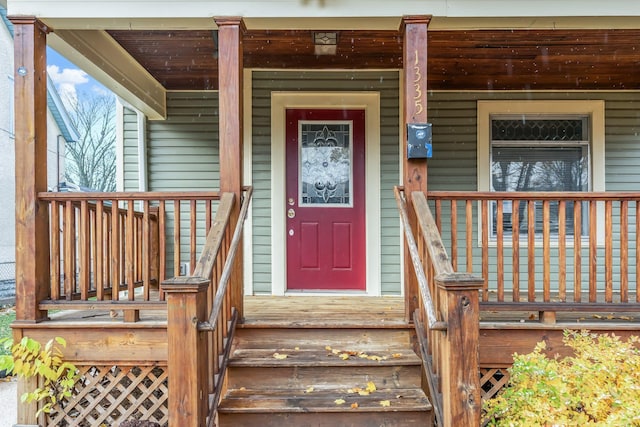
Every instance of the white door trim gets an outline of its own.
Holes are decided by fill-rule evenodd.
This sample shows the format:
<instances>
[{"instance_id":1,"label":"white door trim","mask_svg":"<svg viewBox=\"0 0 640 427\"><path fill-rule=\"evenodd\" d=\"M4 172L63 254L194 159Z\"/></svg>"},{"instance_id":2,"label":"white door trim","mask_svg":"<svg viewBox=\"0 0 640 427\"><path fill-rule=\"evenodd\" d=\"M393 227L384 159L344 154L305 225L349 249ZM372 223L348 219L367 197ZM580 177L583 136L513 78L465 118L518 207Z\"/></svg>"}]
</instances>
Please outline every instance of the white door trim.
<instances>
[{"instance_id":1,"label":"white door trim","mask_svg":"<svg viewBox=\"0 0 640 427\"><path fill-rule=\"evenodd\" d=\"M271 93L271 175L272 213L271 217L272 265L272 294L283 296L286 292L286 232L285 185L286 181L285 152L286 108L332 109L339 108L365 110L365 164L366 200L366 294L376 296L381 294L380 259L380 107L380 97L379 92L275 92Z\"/></svg>"}]
</instances>

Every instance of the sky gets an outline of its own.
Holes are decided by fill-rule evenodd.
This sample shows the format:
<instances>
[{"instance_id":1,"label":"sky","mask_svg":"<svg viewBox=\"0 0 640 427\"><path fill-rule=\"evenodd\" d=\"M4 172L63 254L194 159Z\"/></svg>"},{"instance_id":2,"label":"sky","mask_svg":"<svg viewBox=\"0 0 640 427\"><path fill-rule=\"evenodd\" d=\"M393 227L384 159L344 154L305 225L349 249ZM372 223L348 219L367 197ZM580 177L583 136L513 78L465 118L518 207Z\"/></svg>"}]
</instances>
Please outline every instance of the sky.
<instances>
[{"instance_id":1,"label":"sky","mask_svg":"<svg viewBox=\"0 0 640 427\"><path fill-rule=\"evenodd\" d=\"M108 94L108 90L85 72L54 50L48 47L47 50L47 71L57 90L64 103L77 101L79 95L81 96L94 93L101 94Z\"/></svg>"}]
</instances>

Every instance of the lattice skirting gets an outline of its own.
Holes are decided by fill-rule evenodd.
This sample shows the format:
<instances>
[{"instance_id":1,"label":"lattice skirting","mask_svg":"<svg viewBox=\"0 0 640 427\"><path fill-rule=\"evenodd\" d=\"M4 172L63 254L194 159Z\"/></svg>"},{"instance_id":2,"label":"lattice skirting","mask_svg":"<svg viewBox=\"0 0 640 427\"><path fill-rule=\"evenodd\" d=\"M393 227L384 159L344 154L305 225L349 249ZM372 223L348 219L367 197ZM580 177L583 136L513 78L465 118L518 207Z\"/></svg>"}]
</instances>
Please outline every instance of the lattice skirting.
<instances>
[{"instance_id":1,"label":"lattice skirting","mask_svg":"<svg viewBox=\"0 0 640 427\"><path fill-rule=\"evenodd\" d=\"M481 379L480 381L482 392L482 399L484 400L489 399L496 395L507 383L510 377L510 375L507 369L503 367L501 368L480 368L480 375Z\"/></svg>"},{"instance_id":2,"label":"lattice skirting","mask_svg":"<svg viewBox=\"0 0 640 427\"><path fill-rule=\"evenodd\" d=\"M81 376L76 385L74 397L64 402L47 417L47 426L108 427L116 427L122 422L133 419L154 421L164 426L168 425L168 382L166 366L133 367L129 366L78 366Z\"/></svg>"}]
</instances>

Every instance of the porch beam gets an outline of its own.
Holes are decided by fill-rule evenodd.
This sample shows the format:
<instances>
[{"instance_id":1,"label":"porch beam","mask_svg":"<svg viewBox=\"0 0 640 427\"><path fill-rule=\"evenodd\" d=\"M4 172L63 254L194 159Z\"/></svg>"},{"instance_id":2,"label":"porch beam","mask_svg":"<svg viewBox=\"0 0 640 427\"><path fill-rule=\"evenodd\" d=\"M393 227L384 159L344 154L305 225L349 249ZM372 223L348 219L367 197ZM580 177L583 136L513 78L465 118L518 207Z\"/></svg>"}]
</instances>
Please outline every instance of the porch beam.
<instances>
[{"instance_id":1,"label":"porch beam","mask_svg":"<svg viewBox=\"0 0 640 427\"><path fill-rule=\"evenodd\" d=\"M46 298L48 294L50 275L49 262L49 230L47 205L38 200L38 192L47 191L47 118L46 27L34 17L11 17L14 28L15 133L15 176L16 270L16 321L21 322L34 323L46 319L46 312L39 309L38 303Z\"/></svg>"},{"instance_id":2,"label":"porch beam","mask_svg":"<svg viewBox=\"0 0 640 427\"><path fill-rule=\"evenodd\" d=\"M409 223L414 231L417 225L415 212L411 198L411 192L418 191L426 193L427 189L427 164L425 159L407 159L407 123L427 123L427 30L431 17L423 14L423 16L403 16L403 71L402 75L404 92L403 116L402 151L403 184L405 193L407 197L407 209L409 216ZM419 293L417 279L413 273L409 251L405 242L404 249L404 267L405 315L407 320L412 321L411 317L419 305Z\"/></svg>"},{"instance_id":3,"label":"porch beam","mask_svg":"<svg viewBox=\"0 0 640 427\"><path fill-rule=\"evenodd\" d=\"M57 30L49 36L49 45L90 74L96 79L134 107L143 113L151 120L161 120L166 118L166 90L153 76L104 30Z\"/></svg>"},{"instance_id":4,"label":"porch beam","mask_svg":"<svg viewBox=\"0 0 640 427\"><path fill-rule=\"evenodd\" d=\"M236 201L233 207L229 227L234 230L240 213L242 191L243 165L243 55L242 39L243 34L246 30L241 17L216 17L215 22L218 27L219 59L218 71L219 85L219 143L220 187L221 193L230 192L235 195ZM241 320L243 315L243 254L240 250L236 256L232 274L230 279L232 306L236 307Z\"/></svg>"}]
</instances>

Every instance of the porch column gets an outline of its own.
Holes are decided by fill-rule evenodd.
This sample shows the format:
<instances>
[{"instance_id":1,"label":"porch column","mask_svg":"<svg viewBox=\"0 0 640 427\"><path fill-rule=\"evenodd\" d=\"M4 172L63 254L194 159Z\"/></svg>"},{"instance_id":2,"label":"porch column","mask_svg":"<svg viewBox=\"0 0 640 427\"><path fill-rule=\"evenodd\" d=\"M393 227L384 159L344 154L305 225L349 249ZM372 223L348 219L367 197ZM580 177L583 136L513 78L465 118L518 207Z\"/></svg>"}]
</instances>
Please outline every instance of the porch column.
<instances>
[{"instance_id":1,"label":"porch column","mask_svg":"<svg viewBox=\"0 0 640 427\"><path fill-rule=\"evenodd\" d=\"M218 43L219 103L219 152L220 174L220 192L231 192L235 194L236 201L233 208L230 226L235 229L241 206L243 167L243 131L242 127L243 119L243 57L242 38L245 28L241 17L219 17L214 19L218 27ZM242 251L238 251L230 280L232 304L238 310L239 318L243 318L243 256Z\"/></svg>"},{"instance_id":2,"label":"porch column","mask_svg":"<svg viewBox=\"0 0 640 427\"><path fill-rule=\"evenodd\" d=\"M409 219L412 229L416 230L417 222L410 194L415 191L427 192L427 164L425 159L407 159L407 123L427 123L427 28L432 16L404 16L403 21L404 34L403 43L403 62L404 112L402 145L403 171L403 184L407 198L407 208ZM408 322L419 305L418 296L418 283L414 273L408 248L405 242L404 248L405 316Z\"/></svg>"},{"instance_id":3,"label":"porch column","mask_svg":"<svg viewBox=\"0 0 640 427\"><path fill-rule=\"evenodd\" d=\"M47 191L47 121L46 26L34 17L11 17L14 28L15 134L15 175L16 289L16 321L21 322L37 322L46 318L46 312L38 309L38 303L47 297L50 279L49 258L49 233L47 205L38 201L37 193Z\"/></svg>"}]
</instances>

